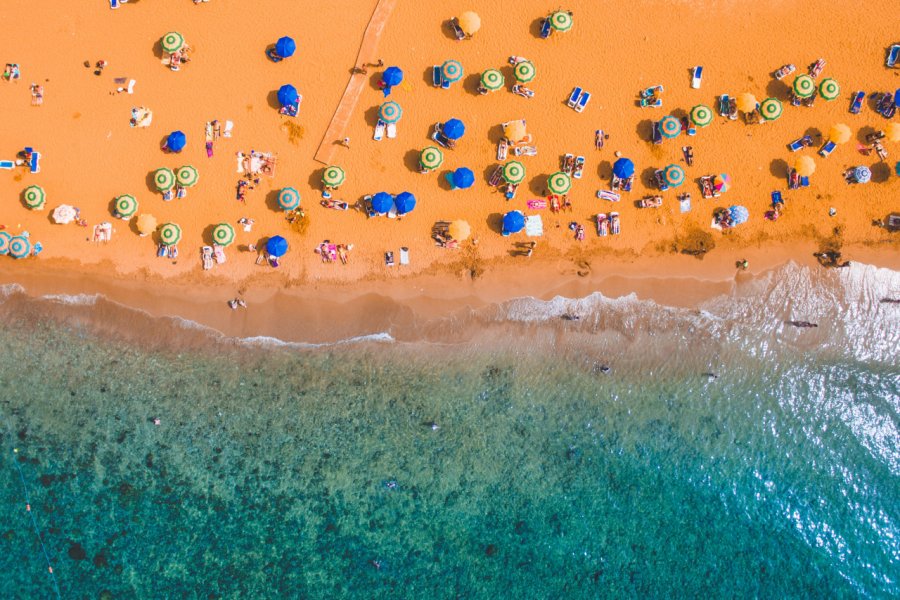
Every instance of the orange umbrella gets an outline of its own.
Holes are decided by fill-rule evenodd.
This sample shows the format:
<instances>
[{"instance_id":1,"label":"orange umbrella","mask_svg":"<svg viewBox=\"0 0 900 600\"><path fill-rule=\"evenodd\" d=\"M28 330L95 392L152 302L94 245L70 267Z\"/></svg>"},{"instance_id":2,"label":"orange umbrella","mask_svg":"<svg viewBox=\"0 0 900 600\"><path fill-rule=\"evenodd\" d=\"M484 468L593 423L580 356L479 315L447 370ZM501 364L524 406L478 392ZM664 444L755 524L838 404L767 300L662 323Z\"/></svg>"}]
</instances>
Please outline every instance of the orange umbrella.
<instances>
[{"instance_id":1,"label":"orange umbrella","mask_svg":"<svg viewBox=\"0 0 900 600\"><path fill-rule=\"evenodd\" d=\"M814 160L808 156L800 156L795 162L794 168L800 176L810 176L815 172L816 168Z\"/></svg>"},{"instance_id":2,"label":"orange umbrella","mask_svg":"<svg viewBox=\"0 0 900 600\"><path fill-rule=\"evenodd\" d=\"M477 32L480 29L481 23L479 15L471 11L463 12L458 19L458 25L466 35L470 36Z\"/></svg>"},{"instance_id":3,"label":"orange umbrella","mask_svg":"<svg viewBox=\"0 0 900 600\"><path fill-rule=\"evenodd\" d=\"M152 214L141 214L137 219L136 225L139 232L143 235L148 235L154 232L157 227L157 220Z\"/></svg>"},{"instance_id":4,"label":"orange umbrella","mask_svg":"<svg viewBox=\"0 0 900 600\"><path fill-rule=\"evenodd\" d=\"M466 221L460 220L456 220L449 225L448 232L451 238L458 241L464 241L470 236L471 232L470 226Z\"/></svg>"},{"instance_id":5,"label":"orange umbrella","mask_svg":"<svg viewBox=\"0 0 900 600\"><path fill-rule=\"evenodd\" d=\"M512 121L504 125L504 134L511 142L515 143L523 139L526 134L526 129L524 121L520 120Z\"/></svg>"},{"instance_id":6,"label":"orange umbrella","mask_svg":"<svg viewBox=\"0 0 900 600\"><path fill-rule=\"evenodd\" d=\"M848 142L852 135L851 129L846 124L836 124L831 127L829 134L829 140L837 144L842 144Z\"/></svg>"},{"instance_id":7,"label":"orange umbrella","mask_svg":"<svg viewBox=\"0 0 900 600\"><path fill-rule=\"evenodd\" d=\"M900 123L894 122L888 124L886 128L886 136L889 141L894 142L900 142Z\"/></svg>"},{"instance_id":8,"label":"orange umbrella","mask_svg":"<svg viewBox=\"0 0 900 600\"><path fill-rule=\"evenodd\" d=\"M758 104L758 102L755 96L749 93L743 93L738 96L736 100L737 109L743 112L749 113L755 110Z\"/></svg>"}]
</instances>

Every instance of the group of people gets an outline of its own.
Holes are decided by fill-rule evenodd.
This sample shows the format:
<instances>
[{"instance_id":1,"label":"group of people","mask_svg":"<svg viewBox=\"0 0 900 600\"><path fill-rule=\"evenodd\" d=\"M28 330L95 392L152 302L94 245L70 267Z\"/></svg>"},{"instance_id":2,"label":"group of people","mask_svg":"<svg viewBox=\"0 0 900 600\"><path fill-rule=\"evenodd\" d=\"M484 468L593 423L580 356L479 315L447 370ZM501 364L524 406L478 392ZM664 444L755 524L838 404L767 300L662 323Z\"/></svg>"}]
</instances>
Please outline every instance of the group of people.
<instances>
[{"instance_id":1,"label":"group of people","mask_svg":"<svg viewBox=\"0 0 900 600\"><path fill-rule=\"evenodd\" d=\"M20 69L18 64L14 63L6 63L2 78L7 81L18 81L20 78Z\"/></svg>"},{"instance_id":2,"label":"group of people","mask_svg":"<svg viewBox=\"0 0 900 600\"><path fill-rule=\"evenodd\" d=\"M344 266L348 263L348 252L352 249L352 245L342 244L332 244L329 240L325 240L314 249L315 253L320 254L323 262L332 263L339 259Z\"/></svg>"}]
</instances>

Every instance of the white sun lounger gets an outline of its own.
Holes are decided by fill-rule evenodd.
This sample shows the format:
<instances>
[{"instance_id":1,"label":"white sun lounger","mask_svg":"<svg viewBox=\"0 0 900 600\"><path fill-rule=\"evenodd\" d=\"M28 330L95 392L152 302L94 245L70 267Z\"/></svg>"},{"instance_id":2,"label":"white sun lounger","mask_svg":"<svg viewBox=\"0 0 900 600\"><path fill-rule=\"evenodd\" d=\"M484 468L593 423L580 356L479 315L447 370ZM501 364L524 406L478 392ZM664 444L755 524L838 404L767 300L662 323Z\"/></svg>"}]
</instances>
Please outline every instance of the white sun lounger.
<instances>
[{"instance_id":1,"label":"white sun lounger","mask_svg":"<svg viewBox=\"0 0 900 600\"><path fill-rule=\"evenodd\" d=\"M389 123L386 128L387 132L387 137L390 139L395 139L397 136L397 128L396 123Z\"/></svg>"},{"instance_id":2,"label":"white sun lounger","mask_svg":"<svg viewBox=\"0 0 900 600\"><path fill-rule=\"evenodd\" d=\"M223 133L223 137L228 138L232 137L232 133L233 127L234 125L232 121L226 121L225 126L225 128Z\"/></svg>"},{"instance_id":3,"label":"white sun lounger","mask_svg":"<svg viewBox=\"0 0 900 600\"><path fill-rule=\"evenodd\" d=\"M379 141L383 139L386 128L386 123L379 119L375 127L373 138L375 141Z\"/></svg>"},{"instance_id":4,"label":"white sun lounger","mask_svg":"<svg viewBox=\"0 0 900 600\"><path fill-rule=\"evenodd\" d=\"M525 218L525 228L526 236L533 237L539 237L543 235L543 227L542 220L540 215L532 215Z\"/></svg>"},{"instance_id":5,"label":"white sun lounger","mask_svg":"<svg viewBox=\"0 0 900 600\"><path fill-rule=\"evenodd\" d=\"M399 261L400 265L409 265L409 251L408 247L401 247L399 254Z\"/></svg>"}]
</instances>

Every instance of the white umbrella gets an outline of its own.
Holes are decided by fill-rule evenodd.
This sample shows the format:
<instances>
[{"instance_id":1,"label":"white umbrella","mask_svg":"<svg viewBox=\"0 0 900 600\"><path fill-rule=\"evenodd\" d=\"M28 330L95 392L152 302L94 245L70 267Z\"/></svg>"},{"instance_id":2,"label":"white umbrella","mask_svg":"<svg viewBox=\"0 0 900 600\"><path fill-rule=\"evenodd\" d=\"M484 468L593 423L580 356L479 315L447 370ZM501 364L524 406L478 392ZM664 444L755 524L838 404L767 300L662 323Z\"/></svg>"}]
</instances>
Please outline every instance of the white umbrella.
<instances>
[{"instance_id":1,"label":"white umbrella","mask_svg":"<svg viewBox=\"0 0 900 600\"><path fill-rule=\"evenodd\" d=\"M60 224L68 224L75 220L77 213L76 209L72 206L63 204L54 209L52 216L55 223Z\"/></svg>"}]
</instances>

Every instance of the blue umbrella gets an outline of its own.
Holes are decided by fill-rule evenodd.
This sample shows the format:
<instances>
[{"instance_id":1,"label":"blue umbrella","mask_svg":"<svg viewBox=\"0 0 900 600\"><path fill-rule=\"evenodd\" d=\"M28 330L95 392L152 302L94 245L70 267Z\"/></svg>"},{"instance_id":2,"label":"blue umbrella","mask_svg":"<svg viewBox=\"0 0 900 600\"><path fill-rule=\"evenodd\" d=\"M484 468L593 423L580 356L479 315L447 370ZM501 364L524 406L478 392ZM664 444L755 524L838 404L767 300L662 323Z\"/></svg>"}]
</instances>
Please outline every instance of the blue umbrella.
<instances>
[{"instance_id":1,"label":"blue umbrella","mask_svg":"<svg viewBox=\"0 0 900 600\"><path fill-rule=\"evenodd\" d=\"M294 40L290 37L285 36L278 39L275 45L275 50L278 56L285 58L291 57L296 52L296 45Z\"/></svg>"},{"instance_id":2,"label":"blue umbrella","mask_svg":"<svg viewBox=\"0 0 900 600\"><path fill-rule=\"evenodd\" d=\"M626 179L634 175L635 169L633 161L627 158L619 158L613 165L613 174L617 177L624 179Z\"/></svg>"},{"instance_id":3,"label":"blue umbrella","mask_svg":"<svg viewBox=\"0 0 900 600\"><path fill-rule=\"evenodd\" d=\"M285 255L288 249L288 243L286 239L281 236L274 236L269 238L266 244L266 251L270 256L279 257Z\"/></svg>"},{"instance_id":4,"label":"blue umbrella","mask_svg":"<svg viewBox=\"0 0 900 600\"><path fill-rule=\"evenodd\" d=\"M383 214L390 211L394 203L394 197L385 192L378 192L372 197L371 202L372 210L378 214Z\"/></svg>"},{"instance_id":5,"label":"blue umbrella","mask_svg":"<svg viewBox=\"0 0 900 600\"><path fill-rule=\"evenodd\" d=\"M186 146L186 137L184 133L177 130L171 133L170 133L167 139L166 146L168 149L174 152L179 152Z\"/></svg>"},{"instance_id":6,"label":"blue umbrella","mask_svg":"<svg viewBox=\"0 0 900 600\"><path fill-rule=\"evenodd\" d=\"M408 192L400 192L393 201L397 209L397 214L402 215L407 214L413 210L416 204L416 200L414 195Z\"/></svg>"},{"instance_id":7,"label":"blue umbrella","mask_svg":"<svg viewBox=\"0 0 900 600\"><path fill-rule=\"evenodd\" d=\"M281 86L277 95L279 101L283 107L295 105L299 98L298 92L294 86L289 84Z\"/></svg>"},{"instance_id":8,"label":"blue umbrella","mask_svg":"<svg viewBox=\"0 0 900 600\"><path fill-rule=\"evenodd\" d=\"M451 140L456 140L461 138L465 132L465 126L463 122L456 118L452 118L443 124L442 129L444 135Z\"/></svg>"},{"instance_id":9,"label":"blue umbrella","mask_svg":"<svg viewBox=\"0 0 900 600\"><path fill-rule=\"evenodd\" d=\"M400 84L403 79L403 71L398 67L394 66L390 66L383 72L382 80L386 86L395 86Z\"/></svg>"},{"instance_id":10,"label":"blue umbrella","mask_svg":"<svg viewBox=\"0 0 900 600\"><path fill-rule=\"evenodd\" d=\"M504 215L503 220L502 231L503 235L508 235L513 233L517 233L523 229L525 225L525 219L524 214L520 211L511 211Z\"/></svg>"},{"instance_id":11,"label":"blue umbrella","mask_svg":"<svg viewBox=\"0 0 900 600\"><path fill-rule=\"evenodd\" d=\"M453 188L465 189L470 188L473 184L475 179L474 174L469 168L464 167L460 167L453 172L452 179Z\"/></svg>"},{"instance_id":12,"label":"blue umbrella","mask_svg":"<svg viewBox=\"0 0 900 600\"><path fill-rule=\"evenodd\" d=\"M749 218L749 211L745 206L734 205L729 208L729 212L734 225L737 225L746 222Z\"/></svg>"}]
</instances>

